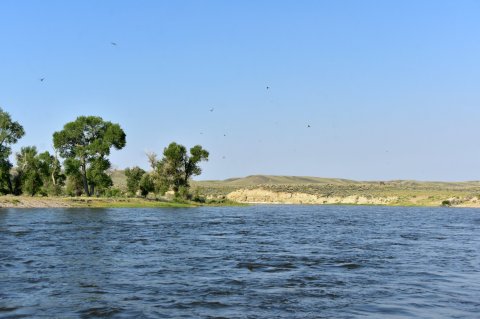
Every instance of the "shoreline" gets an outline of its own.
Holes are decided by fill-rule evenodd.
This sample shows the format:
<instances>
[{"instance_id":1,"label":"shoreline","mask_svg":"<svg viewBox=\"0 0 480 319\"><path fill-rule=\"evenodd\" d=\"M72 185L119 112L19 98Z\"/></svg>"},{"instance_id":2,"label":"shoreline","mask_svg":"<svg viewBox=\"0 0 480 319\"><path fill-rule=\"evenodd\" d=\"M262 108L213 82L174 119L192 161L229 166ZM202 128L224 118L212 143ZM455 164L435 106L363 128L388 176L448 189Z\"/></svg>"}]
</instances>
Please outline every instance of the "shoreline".
<instances>
[{"instance_id":1,"label":"shoreline","mask_svg":"<svg viewBox=\"0 0 480 319\"><path fill-rule=\"evenodd\" d=\"M38 197L6 195L0 196L0 209L6 208L11 209L48 208L180 208L213 207L241 206L260 205L325 206L368 206L391 207L438 207L467 208L480 208L480 201L473 201L457 203L453 203L450 205L443 205L437 201L433 202L388 201L384 200L358 201L352 201L352 196L342 197L337 197L333 200L326 202L322 196L320 200L310 200L304 201L292 200L296 195L289 194L290 200L286 200L282 198L266 196L261 198L254 198L248 196L241 198L237 196L228 196L226 201L217 200L213 199L211 203L187 202L178 202L154 199L132 198L73 197ZM357 199L363 196L358 194ZM305 199L302 193L301 199Z\"/></svg>"},{"instance_id":2,"label":"shoreline","mask_svg":"<svg viewBox=\"0 0 480 319\"><path fill-rule=\"evenodd\" d=\"M25 208L182 208L206 206L213 206L213 205L190 202L183 203L170 201L165 201L149 199L135 198L108 198L86 197L39 197L21 196L5 195L0 197L0 208L16 208L20 209Z\"/></svg>"},{"instance_id":3,"label":"shoreline","mask_svg":"<svg viewBox=\"0 0 480 319\"><path fill-rule=\"evenodd\" d=\"M358 192L347 192L343 194L324 194L317 192L309 193L297 191L274 190L266 188L260 187L261 188L241 189L236 190L226 195L227 199L237 202L249 204L274 204L297 205L344 205L367 206L417 207L461 207L480 208L480 196L470 194L437 192L433 191L419 191L411 190L407 193L396 192L392 191L380 193Z\"/></svg>"}]
</instances>

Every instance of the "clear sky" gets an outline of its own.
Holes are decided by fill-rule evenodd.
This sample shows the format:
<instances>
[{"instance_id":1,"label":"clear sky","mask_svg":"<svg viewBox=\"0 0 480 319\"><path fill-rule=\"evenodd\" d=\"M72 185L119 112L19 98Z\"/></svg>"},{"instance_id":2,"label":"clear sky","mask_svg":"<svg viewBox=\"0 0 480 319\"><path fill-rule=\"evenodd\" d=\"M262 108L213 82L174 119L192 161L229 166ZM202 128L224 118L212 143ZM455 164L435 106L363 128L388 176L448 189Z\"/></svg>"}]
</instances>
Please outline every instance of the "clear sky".
<instances>
[{"instance_id":1,"label":"clear sky","mask_svg":"<svg viewBox=\"0 0 480 319\"><path fill-rule=\"evenodd\" d=\"M161 152L168 143L175 141L188 146L202 144L212 154L200 179L221 179L255 174L300 175L348 178L362 180L414 179L425 180L480 180L480 1L399 0L385 1L254 0L248 1L96 1L39 1L1 0L0 5L0 106L25 127L26 135L15 147L35 145L41 150L51 150L52 133L80 115L97 115L121 125L127 134L127 148L112 154L112 163L119 168L136 165L147 167L145 151Z\"/></svg>"}]
</instances>

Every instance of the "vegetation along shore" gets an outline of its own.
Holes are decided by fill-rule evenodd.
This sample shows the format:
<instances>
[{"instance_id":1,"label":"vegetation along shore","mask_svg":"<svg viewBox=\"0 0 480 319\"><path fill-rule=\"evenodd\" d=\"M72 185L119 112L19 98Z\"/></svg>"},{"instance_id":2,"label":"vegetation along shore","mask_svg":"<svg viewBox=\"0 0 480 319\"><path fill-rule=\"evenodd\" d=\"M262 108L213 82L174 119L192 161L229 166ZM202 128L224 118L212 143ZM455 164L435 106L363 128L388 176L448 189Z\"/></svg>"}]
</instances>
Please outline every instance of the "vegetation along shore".
<instances>
[{"instance_id":1,"label":"vegetation along shore","mask_svg":"<svg viewBox=\"0 0 480 319\"><path fill-rule=\"evenodd\" d=\"M191 191L203 200L202 202L175 199L174 193L170 191L160 198L150 194L145 198L128 196L127 179L124 171L111 171L113 187L119 191L118 195L109 197L16 196L8 195L0 197L0 207L20 208L65 207L70 208L85 207L196 207L205 205L214 206L257 204L296 204L319 205L372 205L395 206L441 206L464 207L480 207L480 182L437 182L397 181L363 182L340 179L305 177L256 175L243 178L234 178L221 181L192 181Z\"/></svg>"},{"instance_id":2,"label":"vegetation along shore","mask_svg":"<svg viewBox=\"0 0 480 319\"><path fill-rule=\"evenodd\" d=\"M39 153L35 145L23 147L15 154L16 166L11 162L12 146L26 134L22 125L12 119L9 113L0 108L0 195L9 195L1 199L0 205L4 207L32 207L43 206L54 207L103 206L161 207L230 204L229 200L207 200L198 194L192 194L190 190L191 177L200 175L202 171L199 164L203 161L208 161L209 152L198 144L188 150L185 146L173 142L163 149L162 157L158 157L155 153L146 154L152 169L148 172L138 167L127 168L124 172L126 179L126 188L122 189L113 184L111 164L109 156L112 149L121 150L126 146L126 134L119 124L113 123L96 116L79 116L74 121L66 123L62 130L53 133L53 154L47 151Z\"/></svg>"},{"instance_id":3,"label":"vegetation along shore","mask_svg":"<svg viewBox=\"0 0 480 319\"><path fill-rule=\"evenodd\" d=\"M62 130L53 133L54 154L46 151L40 154L35 146L22 147L15 155L16 165L10 162L11 146L25 135L23 126L12 119L9 113L0 108L0 195L0 207L193 207L201 205L236 205L257 203L266 204L333 204L358 205L480 207L480 182L447 182L389 181L365 182L342 179L307 177L256 175L243 178L233 178L222 181L193 181L192 177L200 175L202 171L200 165L201 161L208 161L209 152L199 145L194 146L188 150L185 146L174 142L165 147L161 157L152 152L146 155L151 168L147 171L137 166L121 170L112 170L109 156L112 149L120 150L126 146L126 134L119 124L112 123L95 116L80 116L73 121L65 124Z\"/></svg>"}]
</instances>

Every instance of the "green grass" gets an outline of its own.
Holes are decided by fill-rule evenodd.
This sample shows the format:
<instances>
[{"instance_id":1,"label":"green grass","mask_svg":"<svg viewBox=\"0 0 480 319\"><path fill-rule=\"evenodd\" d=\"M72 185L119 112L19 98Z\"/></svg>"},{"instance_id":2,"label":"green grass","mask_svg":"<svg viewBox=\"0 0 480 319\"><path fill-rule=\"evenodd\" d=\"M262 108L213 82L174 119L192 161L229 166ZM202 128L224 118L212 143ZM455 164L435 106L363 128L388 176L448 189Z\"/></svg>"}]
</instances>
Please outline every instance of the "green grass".
<instances>
[{"instance_id":1,"label":"green grass","mask_svg":"<svg viewBox=\"0 0 480 319\"><path fill-rule=\"evenodd\" d=\"M194 207L199 206L192 203L185 203L171 202L156 200L151 200L136 198L70 198L66 199L66 201L74 206L79 207L86 207L109 208L157 208L180 207Z\"/></svg>"}]
</instances>

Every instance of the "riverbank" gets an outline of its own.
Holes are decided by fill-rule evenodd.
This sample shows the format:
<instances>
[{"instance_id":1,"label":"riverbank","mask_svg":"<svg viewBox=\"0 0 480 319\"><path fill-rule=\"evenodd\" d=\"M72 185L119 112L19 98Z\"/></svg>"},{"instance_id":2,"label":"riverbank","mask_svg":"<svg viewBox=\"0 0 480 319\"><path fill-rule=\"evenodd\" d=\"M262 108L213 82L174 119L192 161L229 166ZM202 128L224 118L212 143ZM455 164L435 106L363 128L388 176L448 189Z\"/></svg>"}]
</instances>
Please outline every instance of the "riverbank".
<instances>
[{"instance_id":1,"label":"riverbank","mask_svg":"<svg viewBox=\"0 0 480 319\"><path fill-rule=\"evenodd\" d=\"M253 204L345 205L417 206L432 207L444 206L480 208L480 181L462 182L427 182L402 180L392 181L377 181L365 182L341 179L305 177L256 175L243 178L220 181L192 181L192 192L205 199L205 203L193 202L177 202L172 200L172 194L162 199L152 199L119 197L115 198L77 197L54 197L0 196L0 207L20 208L47 207L130 207L134 208L153 207L235 206ZM126 193L126 178L123 171L117 171L113 177L115 187Z\"/></svg>"},{"instance_id":2,"label":"riverbank","mask_svg":"<svg viewBox=\"0 0 480 319\"><path fill-rule=\"evenodd\" d=\"M298 204L321 205L364 205L437 207L441 206L462 207L480 207L480 182L476 181L466 182L428 182L403 180L391 181L375 181L367 182L339 179L333 179L309 177L277 176L256 175L243 178L220 181L202 181L193 183L195 191L208 198L226 198L236 202L254 204Z\"/></svg>"},{"instance_id":3,"label":"riverbank","mask_svg":"<svg viewBox=\"0 0 480 319\"><path fill-rule=\"evenodd\" d=\"M236 202L250 204L276 204L309 205L367 205L390 206L402 206L435 207L443 206L454 207L465 207L480 208L480 198L477 196L467 196L428 194L419 193L408 196L391 194L382 196L362 193L341 196L336 195L313 194L298 192L293 192L273 191L261 188L253 189L240 189L232 192L227 195L228 199Z\"/></svg>"},{"instance_id":4,"label":"riverbank","mask_svg":"<svg viewBox=\"0 0 480 319\"><path fill-rule=\"evenodd\" d=\"M363 205L396 206L439 207L439 206L480 208L480 196L440 196L423 194L407 196L403 195L397 196L390 194L390 196L373 196L366 194L362 194L342 196L327 196L320 194L313 194L298 192L288 192L274 191L262 188L240 189L218 198L212 197L206 203L190 202L180 202L161 200L134 198L58 197L40 197L0 195L0 208L182 208L208 206L242 206L259 204L284 205Z\"/></svg>"},{"instance_id":5,"label":"riverbank","mask_svg":"<svg viewBox=\"0 0 480 319\"><path fill-rule=\"evenodd\" d=\"M0 208L176 208L187 207L210 206L240 206L246 204L239 204L228 200L220 201L212 201L205 203L165 201L160 200L136 198L117 198L75 197L43 197L15 196L7 195L5 196L0 196Z\"/></svg>"}]
</instances>

